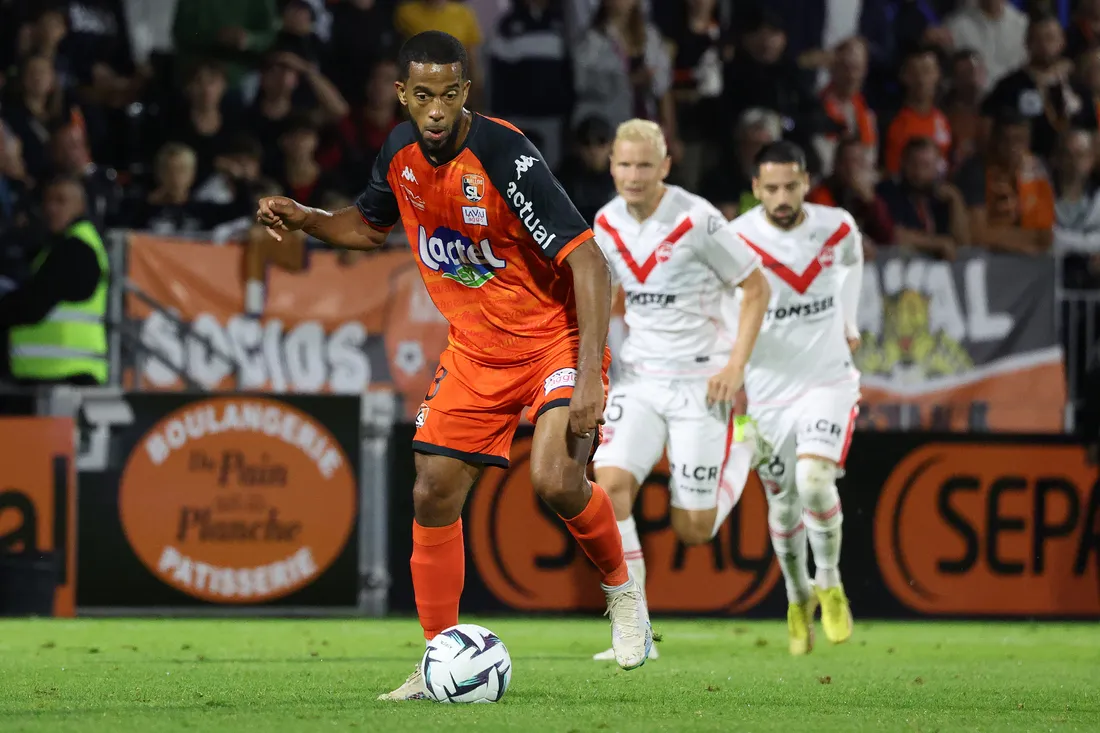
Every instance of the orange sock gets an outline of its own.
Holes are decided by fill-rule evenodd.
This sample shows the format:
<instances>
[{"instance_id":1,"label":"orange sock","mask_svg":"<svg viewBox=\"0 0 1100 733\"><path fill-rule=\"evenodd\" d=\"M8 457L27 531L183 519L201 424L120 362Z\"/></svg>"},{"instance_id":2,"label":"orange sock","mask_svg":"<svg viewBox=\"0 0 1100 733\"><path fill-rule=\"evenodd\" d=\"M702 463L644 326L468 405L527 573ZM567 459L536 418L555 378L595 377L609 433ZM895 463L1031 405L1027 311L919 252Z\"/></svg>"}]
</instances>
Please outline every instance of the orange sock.
<instances>
[{"instance_id":1,"label":"orange sock","mask_svg":"<svg viewBox=\"0 0 1100 733\"><path fill-rule=\"evenodd\" d=\"M603 574L603 583L610 587L622 585L629 580L621 539L610 499L603 488L592 482L592 496L583 511L574 518L564 520L571 533L577 540L588 557Z\"/></svg>"},{"instance_id":2,"label":"orange sock","mask_svg":"<svg viewBox=\"0 0 1100 733\"><path fill-rule=\"evenodd\" d=\"M445 629L458 623L459 605L464 583L464 552L462 524L461 519L446 527L424 527L413 521L413 550L410 563L416 604L419 618L426 639L431 640Z\"/></svg>"}]
</instances>

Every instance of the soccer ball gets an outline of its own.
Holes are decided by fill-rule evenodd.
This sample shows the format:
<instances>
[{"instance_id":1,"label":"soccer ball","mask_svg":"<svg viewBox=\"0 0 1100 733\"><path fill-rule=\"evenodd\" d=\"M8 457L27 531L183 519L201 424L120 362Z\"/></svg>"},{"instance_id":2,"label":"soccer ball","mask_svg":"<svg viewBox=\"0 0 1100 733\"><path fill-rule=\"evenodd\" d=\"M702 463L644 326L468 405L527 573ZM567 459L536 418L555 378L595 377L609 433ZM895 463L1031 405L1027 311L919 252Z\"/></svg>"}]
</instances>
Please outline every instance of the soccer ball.
<instances>
[{"instance_id":1,"label":"soccer ball","mask_svg":"<svg viewBox=\"0 0 1100 733\"><path fill-rule=\"evenodd\" d=\"M474 624L459 624L443 631L428 643L421 667L428 698L443 703L490 703L499 701L507 690L511 677L511 661L509 653L502 641L488 629Z\"/></svg>"}]
</instances>

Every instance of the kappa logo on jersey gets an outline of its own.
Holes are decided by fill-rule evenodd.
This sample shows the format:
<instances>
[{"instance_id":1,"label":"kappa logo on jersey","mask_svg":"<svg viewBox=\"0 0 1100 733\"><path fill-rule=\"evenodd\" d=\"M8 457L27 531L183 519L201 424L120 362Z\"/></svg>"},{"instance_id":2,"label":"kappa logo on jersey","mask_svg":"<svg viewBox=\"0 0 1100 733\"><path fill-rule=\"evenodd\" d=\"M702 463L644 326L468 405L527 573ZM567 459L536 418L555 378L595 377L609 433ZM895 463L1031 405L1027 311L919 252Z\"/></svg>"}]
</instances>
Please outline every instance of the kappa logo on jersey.
<instances>
[{"instance_id":1,"label":"kappa logo on jersey","mask_svg":"<svg viewBox=\"0 0 1100 733\"><path fill-rule=\"evenodd\" d=\"M708 217L707 224L707 234L712 235L728 222L723 217L712 215Z\"/></svg>"},{"instance_id":2,"label":"kappa logo on jersey","mask_svg":"<svg viewBox=\"0 0 1100 733\"><path fill-rule=\"evenodd\" d=\"M410 203L415 207L421 210L426 210L426 205L423 199L409 189L403 184L400 185Z\"/></svg>"},{"instance_id":3,"label":"kappa logo on jersey","mask_svg":"<svg viewBox=\"0 0 1100 733\"><path fill-rule=\"evenodd\" d=\"M556 389L575 386L577 371L572 368L564 368L556 371L544 380L544 394L548 394Z\"/></svg>"},{"instance_id":4,"label":"kappa logo on jersey","mask_svg":"<svg viewBox=\"0 0 1100 733\"><path fill-rule=\"evenodd\" d=\"M626 292L625 297L625 301L627 305L642 306L668 307L676 302L676 294Z\"/></svg>"},{"instance_id":5,"label":"kappa logo on jersey","mask_svg":"<svg viewBox=\"0 0 1100 733\"><path fill-rule=\"evenodd\" d=\"M516 181L512 181L507 186L506 195L516 209L517 215L531 234L534 241L544 249L548 247L556 237L556 234L549 233L546 227L542 225L541 219L535 214L532 204L520 190Z\"/></svg>"},{"instance_id":6,"label":"kappa logo on jersey","mask_svg":"<svg viewBox=\"0 0 1100 733\"><path fill-rule=\"evenodd\" d=\"M422 404L417 413L415 419L415 428L423 428L430 408L426 404Z\"/></svg>"},{"instance_id":7,"label":"kappa logo on jersey","mask_svg":"<svg viewBox=\"0 0 1100 733\"><path fill-rule=\"evenodd\" d=\"M419 184L413 172L409 166L405 166L405 167L401 175L401 177L413 183Z\"/></svg>"},{"instance_id":8,"label":"kappa logo on jersey","mask_svg":"<svg viewBox=\"0 0 1100 733\"><path fill-rule=\"evenodd\" d=\"M488 226L487 215L487 210L481 207L467 206L462 207L463 220L467 225Z\"/></svg>"},{"instance_id":9,"label":"kappa logo on jersey","mask_svg":"<svg viewBox=\"0 0 1100 733\"><path fill-rule=\"evenodd\" d=\"M825 298L814 300L807 303L799 303L767 310L767 318L778 321L790 318L798 318L823 314L833 310L836 301L832 295Z\"/></svg>"},{"instance_id":10,"label":"kappa logo on jersey","mask_svg":"<svg viewBox=\"0 0 1100 733\"><path fill-rule=\"evenodd\" d=\"M465 197L470 201L474 203L478 202L483 198L485 191L485 181L484 177L478 174L464 174L461 180L462 191Z\"/></svg>"},{"instance_id":11,"label":"kappa logo on jersey","mask_svg":"<svg viewBox=\"0 0 1100 733\"><path fill-rule=\"evenodd\" d=\"M440 226L429 237L424 226L419 227L418 253L420 261L428 268L437 272L441 272L443 277L470 288L479 288L495 276L495 271L506 267L506 261L497 257L493 252L488 237L477 243L457 231Z\"/></svg>"},{"instance_id":12,"label":"kappa logo on jersey","mask_svg":"<svg viewBox=\"0 0 1100 733\"><path fill-rule=\"evenodd\" d=\"M526 173L537 160L537 159L531 156L522 155L515 160L517 180L522 178L523 173Z\"/></svg>"}]
</instances>

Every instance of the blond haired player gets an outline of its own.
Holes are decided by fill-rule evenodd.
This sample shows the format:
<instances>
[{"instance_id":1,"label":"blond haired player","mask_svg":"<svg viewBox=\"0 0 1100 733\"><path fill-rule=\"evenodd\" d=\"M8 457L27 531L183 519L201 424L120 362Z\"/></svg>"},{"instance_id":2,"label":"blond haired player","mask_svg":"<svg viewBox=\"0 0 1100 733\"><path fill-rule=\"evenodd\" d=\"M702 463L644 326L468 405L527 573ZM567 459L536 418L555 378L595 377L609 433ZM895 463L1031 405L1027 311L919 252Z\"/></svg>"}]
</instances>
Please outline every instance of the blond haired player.
<instances>
[{"instance_id":1,"label":"blond haired player","mask_svg":"<svg viewBox=\"0 0 1100 733\"><path fill-rule=\"evenodd\" d=\"M604 439L593 458L597 482L609 492L623 540L624 553L633 578L644 587L645 563L631 510L641 484L667 448L670 463L671 523L682 542L692 545L710 541L737 502L752 464L754 444L733 442L736 425L731 403L742 386L745 368L764 316L770 292L757 255L731 232L719 211L701 198L664 182L670 165L665 139L657 124L637 119L619 125L611 154L611 171L619 194L596 214L595 238L611 264L612 279L625 289L627 336L619 358L620 371L605 409ZM742 296L736 340L725 332L721 319L723 298L730 298L738 287ZM614 660L612 649L594 658Z\"/></svg>"},{"instance_id":2,"label":"blond haired player","mask_svg":"<svg viewBox=\"0 0 1100 733\"><path fill-rule=\"evenodd\" d=\"M861 285L863 258L860 234L852 217L843 209L803 203L809 184L803 151L789 142L768 144L757 156L752 192L762 203L731 222L727 230L763 258L772 298L745 375L749 411L762 438L772 447L772 457L758 468L769 502L769 533L786 582L790 652L803 655L813 648L813 617L819 603L824 634L834 643L846 641L852 634L852 617L839 575L842 515L836 479L847 455L860 394L858 371L854 368L851 351L858 346L856 314ZM815 581L810 582L807 563L807 538L816 566Z\"/></svg>"}]
</instances>

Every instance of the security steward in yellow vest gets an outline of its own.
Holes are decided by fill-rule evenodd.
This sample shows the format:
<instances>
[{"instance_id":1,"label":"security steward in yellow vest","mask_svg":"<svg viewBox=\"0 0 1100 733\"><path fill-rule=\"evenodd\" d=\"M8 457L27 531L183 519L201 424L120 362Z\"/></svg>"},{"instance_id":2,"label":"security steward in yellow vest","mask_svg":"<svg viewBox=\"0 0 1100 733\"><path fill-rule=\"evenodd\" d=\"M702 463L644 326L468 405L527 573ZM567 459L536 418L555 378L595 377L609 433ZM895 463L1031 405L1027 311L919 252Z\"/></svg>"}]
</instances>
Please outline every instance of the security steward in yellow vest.
<instances>
[{"instance_id":1,"label":"security steward in yellow vest","mask_svg":"<svg viewBox=\"0 0 1100 733\"><path fill-rule=\"evenodd\" d=\"M10 373L20 384L51 384L98 385L108 380L106 323L109 259L99 234L86 217L86 203L83 185L75 179L63 178L52 181L44 190L43 211L49 235L31 265L31 275L23 285L0 298L0 326L9 328Z\"/></svg>"}]
</instances>

